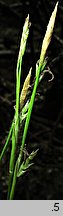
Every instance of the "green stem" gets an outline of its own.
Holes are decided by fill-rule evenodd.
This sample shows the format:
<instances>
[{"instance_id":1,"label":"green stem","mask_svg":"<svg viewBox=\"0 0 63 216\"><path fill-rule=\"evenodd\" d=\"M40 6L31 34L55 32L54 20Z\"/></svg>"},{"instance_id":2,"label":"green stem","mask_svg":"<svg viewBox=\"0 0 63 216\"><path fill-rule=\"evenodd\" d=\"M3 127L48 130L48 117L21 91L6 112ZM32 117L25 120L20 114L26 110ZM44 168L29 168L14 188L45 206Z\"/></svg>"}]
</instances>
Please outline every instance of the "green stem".
<instances>
[{"instance_id":1,"label":"green stem","mask_svg":"<svg viewBox=\"0 0 63 216\"><path fill-rule=\"evenodd\" d=\"M12 141L12 146L10 159L9 172L9 178L8 189L8 193L7 197L9 198L9 196L11 188L12 180L14 168L15 162L15 152L16 148L15 137L15 133L14 132L15 128L13 128Z\"/></svg>"},{"instance_id":2,"label":"green stem","mask_svg":"<svg viewBox=\"0 0 63 216\"><path fill-rule=\"evenodd\" d=\"M12 146L10 160L10 165L9 169L10 173L9 177L10 187L8 186L8 195L10 192L9 191L11 191L11 185L12 183L11 172L13 177L14 168L15 164L15 155L17 144L18 139L18 135L19 121L19 106L20 96L19 98L20 90L20 85L21 73L22 59L22 57L20 61L18 61L18 64L16 74L16 106L15 115L15 119L13 131L12 136Z\"/></svg>"},{"instance_id":3,"label":"green stem","mask_svg":"<svg viewBox=\"0 0 63 216\"><path fill-rule=\"evenodd\" d=\"M7 200L9 199L10 193L12 182L13 173L11 171L9 178L8 187Z\"/></svg>"},{"instance_id":4,"label":"green stem","mask_svg":"<svg viewBox=\"0 0 63 216\"><path fill-rule=\"evenodd\" d=\"M9 197L9 200L13 200L14 196L15 189L17 178L17 162L15 166L13 178L12 185Z\"/></svg>"},{"instance_id":5,"label":"green stem","mask_svg":"<svg viewBox=\"0 0 63 216\"><path fill-rule=\"evenodd\" d=\"M14 167L15 157L16 146L15 133L15 128L13 128L12 141L12 147L10 159L10 169L9 167L11 173L12 172L13 172Z\"/></svg>"},{"instance_id":6,"label":"green stem","mask_svg":"<svg viewBox=\"0 0 63 216\"><path fill-rule=\"evenodd\" d=\"M8 136L5 144L0 155L0 161L1 161L4 154L9 144L9 142L13 128L13 124L14 120L13 119L12 123Z\"/></svg>"}]
</instances>

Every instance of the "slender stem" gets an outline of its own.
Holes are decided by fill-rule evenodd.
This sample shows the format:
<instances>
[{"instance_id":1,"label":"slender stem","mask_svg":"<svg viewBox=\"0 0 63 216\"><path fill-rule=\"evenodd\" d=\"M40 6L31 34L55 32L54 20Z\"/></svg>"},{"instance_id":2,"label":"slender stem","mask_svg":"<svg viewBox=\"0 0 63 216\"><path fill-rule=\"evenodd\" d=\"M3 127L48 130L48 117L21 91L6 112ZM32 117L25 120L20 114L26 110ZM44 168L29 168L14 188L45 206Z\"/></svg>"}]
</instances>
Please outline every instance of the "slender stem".
<instances>
[{"instance_id":1,"label":"slender stem","mask_svg":"<svg viewBox=\"0 0 63 216\"><path fill-rule=\"evenodd\" d=\"M21 73L22 59L22 57L20 61L18 61L18 64L16 74L16 105L15 116L15 120L13 129L12 138L12 146L10 160L10 164L9 169L10 173L9 177L10 187L8 185L8 194L11 192L9 192L11 189L11 185L12 183L11 172L13 177L14 168L15 164L15 154L17 145L18 137L19 122L19 103L20 97L19 99L20 89L20 85Z\"/></svg>"},{"instance_id":2,"label":"slender stem","mask_svg":"<svg viewBox=\"0 0 63 216\"><path fill-rule=\"evenodd\" d=\"M20 96L20 86L21 74L22 60L22 56L19 62L19 59L18 61L16 73L16 105L15 118L15 132L16 138L15 136L16 139L16 143L17 141L18 132L19 124L19 109L20 99L19 94Z\"/></svg>"},{"instance_id":3,"label":"slender stem","mask_svg":"<svg viewBox=\"0 0 63 216\"><path fill-rule=\"evenodd\" d=\"M17 178L17 163L16 163L14 171L13 179L11 189L9 197L9 200L13 200L14 196L15 189Z\"/></svg>"},{"instance_id":4,"label":"slender stem","mask_svg":"<svg viewBox=\"0 0 63 216\"><path fill-rule=\"evenodd\" d=\"M15 154L16 146L15 133L15 128L13 128L12 139L12 147L10 159L10 169L9 167L11 173L12 171L13 173L15 159Z\"/></svg>"},{"instance_id":5,"label":"slender stem","mask_svg":"<svg viewBox=\"0 0 63 216\"><path fill-rule=\"evenodd\" d=\"M15 162L15 152L16 148L15 137L15 133L14 132L15 128L13 128L12 139L12 146L10 159L9 172L9 178L8 189L8 193L7 197L9 198L11 187L13 174Z\"/></svg>"},{"instance_id":6,"label":"slender stem","mask_svg":"<svg viewBox=\"0 0 63 216\"><path fill-rule=\"evenodd\" d=\"M1 161L4 154L9 144L10 138L12 133L13 127L14 118L12 122L12 123L8 136L5 144L0 155L0 161Z\"/></svg>"},{"instance_id":7,"label":"slender stem","mask_svg":"<svg viewBox=\"0 0 63 216\"><path fill-rule=\"evenodd\" d=\"M10 196L10 192L12 184L13 173L11 171L9 178L8 187L7 200L8 200Z\"/></svg>"}]
</instances>

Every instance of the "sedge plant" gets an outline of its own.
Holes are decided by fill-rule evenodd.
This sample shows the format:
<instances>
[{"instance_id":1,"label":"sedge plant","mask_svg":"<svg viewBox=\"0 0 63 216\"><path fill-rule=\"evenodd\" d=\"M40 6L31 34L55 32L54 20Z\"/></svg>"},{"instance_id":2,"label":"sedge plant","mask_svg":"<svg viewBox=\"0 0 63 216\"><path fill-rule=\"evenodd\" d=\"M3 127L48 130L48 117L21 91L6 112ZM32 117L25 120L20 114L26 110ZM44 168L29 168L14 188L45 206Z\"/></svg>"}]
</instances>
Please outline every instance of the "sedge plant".
<instances>
[{"instance_id":1,"label":"sedge plant","mask_svg":"<svg viewBox=\"0 0 63 216\"><path fill-rule=\"evenodd\" d=\"M21 75L23 58L26 48L27 38L28 40L29 30L31 25L29 21L29 14L26 19L23 27L23 31L20 44L20 48L18 56L16 72L16 97L15 112L13 120L10 128L9 133L4 146L0 155L0 163L2 159L10 143L11 143L11 149L9 165L9 177L8 188L7 199L10 200L14 199L15 188L16 186L17 178L23 175L33 164L33 159L36 155L38 150L37 148L36 151L32 151L30 154L26 155L25 160L24 159L24 155L26 139L27 134L29 125L34 102L36 96L37 88L45 73L46 64L47 62L45 56L46 56L46 52L51 40L51 37L52 35L55 22L56 14L57 13L58 1L50 18L43 41L42 45L41 50L40 56L38 61L36 64L35 78L34 80L32 93L30 98L26 100L26 97L30 86L30 82L32 70L32 67L31 67L27 76L25 80L21 91ZM19 145L19 131L21 135L21 144ZM17 150L18 144L19 146L19 151L17 155ZM24 121L23 131L21 131L23 123Z\"/></svg>"}]
</instances>

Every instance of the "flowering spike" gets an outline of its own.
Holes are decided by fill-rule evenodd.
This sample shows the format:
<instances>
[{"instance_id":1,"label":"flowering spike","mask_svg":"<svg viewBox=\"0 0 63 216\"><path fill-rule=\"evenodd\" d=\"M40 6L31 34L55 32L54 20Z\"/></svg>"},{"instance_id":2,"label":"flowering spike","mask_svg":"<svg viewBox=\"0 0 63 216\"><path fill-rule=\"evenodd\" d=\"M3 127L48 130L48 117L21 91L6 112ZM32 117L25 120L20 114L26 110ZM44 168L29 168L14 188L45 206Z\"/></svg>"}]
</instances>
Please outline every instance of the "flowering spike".
<instances>
[{"instance_id":1,"label":"flowering spike","mask_svg":"<svg viewBox=\"0 0 63 216\"><path fill-rule=\"evenodd\" d=\"M23 106L25 101L28 90L29 86L30 88L30 84L31 72L32 68L30 68L29 72L24 82L23 86L20 97L20 108L21 110Z\"/></svg>"},{"instance_id":2,"label":"flowering spike","mask_svg":"<svg viewBox=\"0 0 63 216\"><path fill-rule=\"evenodd\" d=\"M56 14L57 12L58 2L57 2L53 12L52 13L51 17L50 18L49 23L48 23L46 32L43 40L41 52L40 57L39 63L40 67L42 66L43 62L43 61L45 57L46 52L51 40L51 37L52 35L55 22Z\"/></svg>"},{"instance_id":3,"label":"flowering spike","mask_svg":"<svg viewBox=\"0 0 63 216\"><path fill-rule=\"evenodd\" d=\"M29 29L31 24L29 21L29 13L26 19L25 18L25 23L24 23L22 36L20 45L19 58L20 60L20 56L23 56L26 48L26 44L29 33Z\"/></svg>"}]
</instances>

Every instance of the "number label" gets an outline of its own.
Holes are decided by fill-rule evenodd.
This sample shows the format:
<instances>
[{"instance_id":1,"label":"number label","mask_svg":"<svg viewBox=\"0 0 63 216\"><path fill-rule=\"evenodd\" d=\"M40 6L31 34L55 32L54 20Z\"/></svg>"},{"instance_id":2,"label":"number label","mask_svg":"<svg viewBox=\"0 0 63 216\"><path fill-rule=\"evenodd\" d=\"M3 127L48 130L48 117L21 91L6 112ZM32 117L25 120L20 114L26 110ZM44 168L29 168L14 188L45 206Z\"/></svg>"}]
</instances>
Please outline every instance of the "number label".
<instances>
[{"instance_id":1,"label":"number label","mask_svg":"<svg viewBox=\"0 0 63 216\"><path fill-rule=\"evenodd\" d=\"M59 203L54 203L54 211L59 211Z\"/></svg>"}]
</instances>

